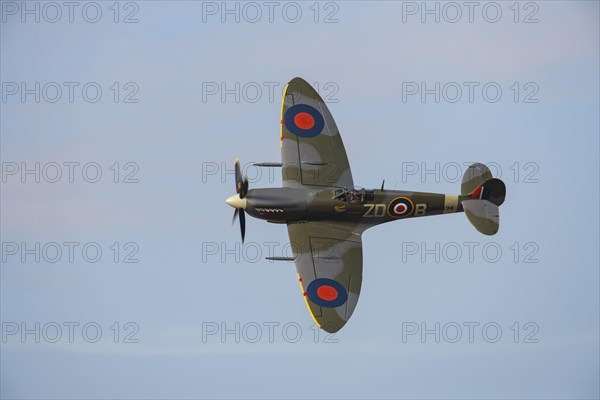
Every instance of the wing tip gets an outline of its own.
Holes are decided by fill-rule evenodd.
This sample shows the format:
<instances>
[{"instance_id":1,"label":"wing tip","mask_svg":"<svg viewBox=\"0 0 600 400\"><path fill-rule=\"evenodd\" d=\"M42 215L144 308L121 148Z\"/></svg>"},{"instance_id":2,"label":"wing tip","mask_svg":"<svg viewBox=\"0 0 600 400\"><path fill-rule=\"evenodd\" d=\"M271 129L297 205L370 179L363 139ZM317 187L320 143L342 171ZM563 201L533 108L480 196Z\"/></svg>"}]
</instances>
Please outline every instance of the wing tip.
<instances>
[{"instance_id":1,"label":"wing tip","mask_svg":"<svg viewBox=\"0 0 600 400\"><path fill-rule=\"evenodd\" d=\"M298 82L301 83L309 83L306 80L301 77L297 76L293 78L287 83L289 84Z\"/></svg>"},{"instance_id":2,"label":"wing tip","mask_svg":"<svg viewBox=\"0 0 600 400\"><path fill-rule=\"evenodd\" d=\"M345 321L342 323L335 322L329 321L323 321L319 323L316 324L320 327L319 328L329 333L335 333L341 330L345 325L347 321Z\"/></svg>"}]
</instances>

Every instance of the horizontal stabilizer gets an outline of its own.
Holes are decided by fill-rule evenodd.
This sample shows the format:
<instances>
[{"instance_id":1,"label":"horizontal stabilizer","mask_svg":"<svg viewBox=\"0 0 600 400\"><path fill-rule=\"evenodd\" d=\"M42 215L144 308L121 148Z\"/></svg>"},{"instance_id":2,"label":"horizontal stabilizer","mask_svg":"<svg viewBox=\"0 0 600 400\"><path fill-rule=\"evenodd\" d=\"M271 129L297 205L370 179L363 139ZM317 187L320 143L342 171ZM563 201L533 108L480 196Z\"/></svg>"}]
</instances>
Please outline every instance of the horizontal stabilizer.
<instances>
[{"instance_id":1,"label":"horizontal stabilizer","mask_svg":"<svg viewBox=\"0 0 600 400\"><path fill-rule=\"evenodd\" d=\"M490 201L477 199L470 199L461 201L466 215L471 224L480 232L486 235L493 235L497 233L499 228L499 207Z\"/></svg>"},{"instance_id":2,"label":"horizontal stabilizer","mask_svg":"<svg viewBox=\"0 0 600 400\"><path fill-rule=\"evenodd\" d=\"M461 194L460 198L463 209L470 223L480 232L486 235L493 235L497 233L499 229L499 206L505 201L506 191L506 186L501 180L493 177L489 168L483 164L479 163L474 163L464 173L461 185Z\"/></svg>"},{"instance_id":3,"label":"horizontal stabilizer","mask_svg":"<svg viewBox=\"0 0 600 400\"><path fill-rule=\"evenodd\" d=\"M292 262L296 260L295 259L294 257L265 257L265 259L272 261L288 261Z\"/></svg>"}]
</instances>

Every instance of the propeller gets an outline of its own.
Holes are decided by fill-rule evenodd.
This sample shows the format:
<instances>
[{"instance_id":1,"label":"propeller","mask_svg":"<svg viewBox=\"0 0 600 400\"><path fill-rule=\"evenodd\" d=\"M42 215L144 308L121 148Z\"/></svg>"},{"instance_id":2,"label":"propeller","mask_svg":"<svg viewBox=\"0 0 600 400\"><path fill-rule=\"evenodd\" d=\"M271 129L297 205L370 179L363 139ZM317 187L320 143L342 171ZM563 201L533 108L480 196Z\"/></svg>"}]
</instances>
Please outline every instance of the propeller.
<instances>
[{"instance_id":1,"label":"propeller","mask_svg":"<svg viewBox=\"0 0 600 400\"><path fill-rule=\"evenodd\" d=\"M236 194L225 200L227 204L235 208L235 209L232 221L232 226L235 222L235 219L239 217L242 241L243 244L245 237L245 210L247 202L246 197L248 190L248 178L242 176L238 158L235 161L235 176Z\"/></svg>"}]
</instances>

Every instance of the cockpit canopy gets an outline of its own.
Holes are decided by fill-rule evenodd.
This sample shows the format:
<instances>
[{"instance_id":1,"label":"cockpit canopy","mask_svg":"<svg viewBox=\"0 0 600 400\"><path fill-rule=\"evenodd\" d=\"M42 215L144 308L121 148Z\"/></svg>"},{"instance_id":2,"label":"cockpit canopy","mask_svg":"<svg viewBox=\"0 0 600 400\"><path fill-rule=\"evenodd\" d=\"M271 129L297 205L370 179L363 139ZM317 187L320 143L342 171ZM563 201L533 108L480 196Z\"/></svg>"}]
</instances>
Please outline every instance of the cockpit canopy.
<instances>
[{"instance_id":1,"label":"cockpit canopy","mask_svg":"<svg viewBox=\"0 0 600 400\"><path fill-rule=\"evenodd\" d=\"M356 186L350 189L346 188L340 189L336 189L334 192L333 198L338 200L352 204L358 204L373 201L374 199L374 190L366 190L363 188Z\"/></svg>"}]
</instances>

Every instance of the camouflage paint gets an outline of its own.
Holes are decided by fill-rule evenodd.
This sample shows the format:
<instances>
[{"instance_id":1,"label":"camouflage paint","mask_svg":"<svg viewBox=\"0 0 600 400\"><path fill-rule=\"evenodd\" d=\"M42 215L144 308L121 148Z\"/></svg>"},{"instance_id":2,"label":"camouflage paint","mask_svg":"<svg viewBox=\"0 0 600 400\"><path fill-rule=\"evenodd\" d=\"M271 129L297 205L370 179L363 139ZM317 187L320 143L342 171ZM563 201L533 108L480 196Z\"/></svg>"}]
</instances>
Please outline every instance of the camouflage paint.
<instances>
[{"instance_id":1,"label":"camouflage paint","mask_svg":"<svg viewBox=\"0 0 600 400\"><path fill-rule=\"evenodd\" d=\"M355 190L351 171L340 133L327 106L310 84L300 78L295 78L286 85L282 101L280 139L283 188L255 189L247 190L247 183L236 173L237 195L246 199L242 203L228 198L229 205L243 204L244 211L256 218L287 225L300 287L311 316L320 327L328 332L337 332L347 323L357 305L362 283L362 233L367 229L382 223L409 218L460 212L465 212L470 222L483 234L496 234L499 225L498 206L504 201L505 189L503 182L493 178L488 168L482 164L474 164L464 173L460 195L375 189L371 190L361 189Z\"/></svg>"}]
</instances>

